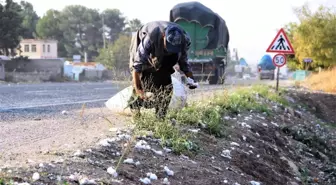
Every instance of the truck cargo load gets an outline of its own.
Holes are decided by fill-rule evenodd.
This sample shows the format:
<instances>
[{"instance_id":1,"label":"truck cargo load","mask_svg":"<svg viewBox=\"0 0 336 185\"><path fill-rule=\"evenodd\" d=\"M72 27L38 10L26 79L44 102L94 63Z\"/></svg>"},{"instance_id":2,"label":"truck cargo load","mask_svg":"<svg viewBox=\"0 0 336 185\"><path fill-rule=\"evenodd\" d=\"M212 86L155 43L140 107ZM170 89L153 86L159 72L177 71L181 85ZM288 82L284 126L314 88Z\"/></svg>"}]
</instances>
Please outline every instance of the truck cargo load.
<instances>
[{"instance_id":1,"label":"truck cargo load","mask_svg":"<svg viewBox=\"0 0 336 185\"><path fill-rule=\"evenodd\" d=\"M207 37L209 38L208 42L203 49L215 49L218 47L222 46L226 48L228 47L229 40L229 36L228 29L224 20L224 19L207 7L202 4L198 2L188 2L184 3L181 3L174 6L170 12L170 22L176 22L180 20L185 20L189 22L194 22L201 25L203 27L210 27L208 34L207 32Z\"/></svg>"},{"instance_id":2,"label":"truck cargo load","mask_svg":"<svg viewBox=\"0 0 336 185\"><path fill-rule=\"evenodd\" d=\"M227 60L226 59L229 40L229 32L225 20L209 8L198 2L188 2L175 5L170 11L170 22L174 22L180 25L190 36L192 42L188 53L189 61L192 67L196 79L202 79L207 78L210 84L223 83L224 79L225 68Z\"/></svg>"},{"instance_id":3,"label":"truck cargo load","mask_svg":"<svg viewBox=\"0 0 336 185\"><path fill-rule=\"evenodd\" d=\"M258 64L259 74L259 79L261 80L265 79L269 79L274 80L275 74L274 74L276 66L274 66L272 59L273 58L269 55L264 55L260 60Z\"/></svg>"}]
</instances>

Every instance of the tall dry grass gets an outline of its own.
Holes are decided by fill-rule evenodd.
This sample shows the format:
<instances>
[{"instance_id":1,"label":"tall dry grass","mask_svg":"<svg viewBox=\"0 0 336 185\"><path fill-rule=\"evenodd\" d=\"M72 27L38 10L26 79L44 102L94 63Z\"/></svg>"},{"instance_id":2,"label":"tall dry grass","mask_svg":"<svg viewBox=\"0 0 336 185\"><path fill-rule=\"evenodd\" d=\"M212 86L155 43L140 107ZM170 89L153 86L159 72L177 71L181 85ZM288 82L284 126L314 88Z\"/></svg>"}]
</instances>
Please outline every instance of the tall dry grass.
<instances>
[{"instance_id":1,"label":"tall dry grass","mask_svg":"<svg viewBox=\"0 0 336 185\"><path fill-rule=\"evenodd\" d=\"M311 75L306 79L302 85L312 90L324 91L325 92L332 93L336 93L336 67L335 67L332 69L326 70L319 73L315 73Z\"/></svg>"}]
</instances>

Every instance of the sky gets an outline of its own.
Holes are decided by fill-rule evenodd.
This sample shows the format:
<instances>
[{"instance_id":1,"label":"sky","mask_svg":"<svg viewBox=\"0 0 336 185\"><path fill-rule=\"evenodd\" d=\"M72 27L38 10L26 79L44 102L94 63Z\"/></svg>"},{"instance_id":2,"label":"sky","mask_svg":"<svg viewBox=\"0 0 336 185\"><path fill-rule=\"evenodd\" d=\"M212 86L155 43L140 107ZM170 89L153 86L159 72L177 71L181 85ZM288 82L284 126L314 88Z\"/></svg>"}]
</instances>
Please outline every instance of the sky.
<instances>
[{"instance_id":1,"label":"sky","mask_svg":"<svg viewBox=\"0 0 336 185\"><path fill-rule=\"evenodd\" d=\"M336 6L336 0L198 0L203 4L219 14L226 22L230 35L229 48L238 48L238 55L246 60L248 64L255 64L266 52L267 47L271 44L272 40L276 36L277 30L289 22L298 21L292 8L302 6L306 1L313 11L320 5ZM103 10L107 8L118 8L128 19L139 18L143 23L159 20L168 20L170 9L175 5L179 3L189 1L187 0L92 0L58 0L54 1L36 0L25 0L33 4L35 10L39 16L43 16L48 9L53 9L62 10L65 6L77 4L96 9Z\"/></svg>"}]
</instances>

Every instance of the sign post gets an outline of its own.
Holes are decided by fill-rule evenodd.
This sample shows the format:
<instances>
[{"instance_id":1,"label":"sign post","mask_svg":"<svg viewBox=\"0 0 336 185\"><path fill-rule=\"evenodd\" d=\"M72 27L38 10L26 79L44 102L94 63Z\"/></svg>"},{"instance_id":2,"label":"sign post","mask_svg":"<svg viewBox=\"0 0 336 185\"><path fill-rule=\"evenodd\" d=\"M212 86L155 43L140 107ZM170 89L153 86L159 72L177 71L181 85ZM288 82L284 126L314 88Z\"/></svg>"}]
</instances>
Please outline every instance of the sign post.
<instances>
[{"instance_id":1,"label":"sign post","mask_svg":"<svg viewBox=\"0 0 336 185\"><path fill-rule=\"evenodd\" d=\"M305 70L308 71L308 68L311 62L312 62L314 61L310 58L304 58L303 61L305 64Z\"/></svg>"},{"instance_id":2,"label":"sign post","mask_svg":"<svg viewBox=\"0 0 336 185\"><path fill-rule=\"evenodd\" d=\"M285 54L295 54L294 50L283 28L281 28L267 49L266 52L277 53L273 58L273 63L277 68L277 72L276 91L278 91L279 85L279 79L280 71L280 67L283 67L286 63L287 62Z\"/></svg>"},{"instance_id":3,"label":"sign post","mask_svg":"<svg viewBox=\"0 0 336 185\"><path fill-rule=\"evenodd\" d=\"M277 67L277 72L276 87L276 91L278 91L279 81L280 67L282 67L286 64L287 60L286 62L286 56L283 54L277 54L273 57L273 61L272 59L274 65Z\"/></svg>"}]
</instances>

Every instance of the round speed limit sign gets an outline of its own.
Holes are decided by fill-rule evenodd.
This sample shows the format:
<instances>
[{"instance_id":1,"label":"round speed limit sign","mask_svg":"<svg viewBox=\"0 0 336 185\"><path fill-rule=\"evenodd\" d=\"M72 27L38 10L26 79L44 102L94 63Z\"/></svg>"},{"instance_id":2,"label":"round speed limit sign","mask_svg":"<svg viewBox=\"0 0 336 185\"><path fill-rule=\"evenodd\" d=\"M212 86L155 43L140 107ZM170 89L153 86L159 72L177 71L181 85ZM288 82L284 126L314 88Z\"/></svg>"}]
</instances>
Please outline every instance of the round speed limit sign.
<instances>
[{"instance_id":1,"label":"round speed limit sign","mask_svg":"<svg viewBox=\"0 0 336 185\"><path fill-rule=\"evenodd\" d=\"M273 58L273 64L278 67L281 67L285 65L286 63L286 59L285 55L281 54L276 54Z\"/></svg>"}]
</instances>

